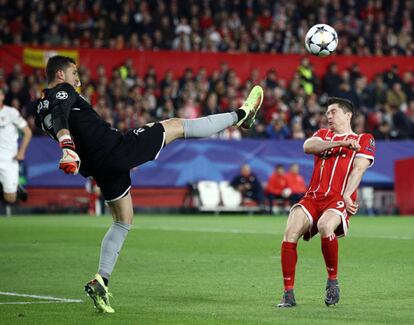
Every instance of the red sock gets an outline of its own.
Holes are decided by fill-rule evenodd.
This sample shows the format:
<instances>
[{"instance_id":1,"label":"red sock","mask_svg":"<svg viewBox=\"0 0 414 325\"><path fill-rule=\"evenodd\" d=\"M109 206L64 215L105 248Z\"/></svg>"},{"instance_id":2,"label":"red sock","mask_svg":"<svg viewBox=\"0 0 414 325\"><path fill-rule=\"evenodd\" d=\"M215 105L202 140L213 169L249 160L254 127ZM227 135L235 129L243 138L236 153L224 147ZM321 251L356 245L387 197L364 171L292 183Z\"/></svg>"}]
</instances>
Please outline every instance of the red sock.
<instances>
[{"instance_id":1,"label":"red sock","mask_svg":"<svg viewBox=\"0 0 414 325\"><path fill-rule=\"evenodd\" d=\"M333 280L337 279L338 261L338 242L337 238L334 233L332 236L321 238L321 244L322 252L324 257L329 279Z\"/></svg>"},{"instance_id":2,"label":"red sock","mask_svg":"<svg viewBox=\"0 0 414 325\"><path fill-rule=\"evenodd\" d=\"M295 270L297 259L297 252L296 248L298 243L283 241L281 247L281 258L282 270L284 281L284 287L285 291L293 289L294 286Z\"/></svg>"}]
</instances>

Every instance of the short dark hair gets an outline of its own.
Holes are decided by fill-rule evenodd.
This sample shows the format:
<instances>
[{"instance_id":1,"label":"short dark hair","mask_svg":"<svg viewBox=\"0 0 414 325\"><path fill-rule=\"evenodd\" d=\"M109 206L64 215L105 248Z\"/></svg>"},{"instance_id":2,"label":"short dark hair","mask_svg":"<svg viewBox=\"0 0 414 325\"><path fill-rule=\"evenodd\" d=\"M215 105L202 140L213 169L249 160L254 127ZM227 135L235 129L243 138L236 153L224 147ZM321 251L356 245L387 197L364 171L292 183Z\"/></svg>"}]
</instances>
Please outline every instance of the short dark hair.
<instances>
[{"instance_id":1,"label":"short dark hair","mask_svg":"<svg viewBox=\"0 0 414 325\"><path fill-rule=\"evenodd\" d=\"M344 112L351 112L354 116L355 112L355 109L353 103L349 100L344 98L336 97L329 97L327 101L327 106L329 106L333 104L337 104Z\"/></svg>"},{"instance_id":2,"label":"short dark hair","mask_svg":"<svg viewBox=\"0 0 414 325\"><path fill-rule=\"evenodd\" d=\"M49 83L53 81L55 78L56 72L59 70L63 70L69 67L71 63L75 64L76 66L76 63L74 59L70 57L58 55L57 55L50 58L49 59L46 66L46 76Z\"/></svg>"}]
</instances>

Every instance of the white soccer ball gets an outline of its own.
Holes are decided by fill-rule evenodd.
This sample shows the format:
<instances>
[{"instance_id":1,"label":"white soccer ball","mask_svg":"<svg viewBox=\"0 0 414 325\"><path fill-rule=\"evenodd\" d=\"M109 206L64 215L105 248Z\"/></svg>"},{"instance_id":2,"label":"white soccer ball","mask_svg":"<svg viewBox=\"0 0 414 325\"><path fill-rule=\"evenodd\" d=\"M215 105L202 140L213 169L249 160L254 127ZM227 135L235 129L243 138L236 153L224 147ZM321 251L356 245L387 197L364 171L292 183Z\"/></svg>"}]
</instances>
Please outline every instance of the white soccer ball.
<instances>
[{"instance_id":1,"label":"white soccer ball","mask_svg":"<svg viewBox=\"0 0 414 325\"><path fill-rule=\"evenodd\" d=\"M311 54L319 56L327 56L334 52L337 47L338 43L338 37L336 32L334 28L326 24L317 24L310 28L306 35L305 40L305 47Z\"/></svg>"}]
</instances>

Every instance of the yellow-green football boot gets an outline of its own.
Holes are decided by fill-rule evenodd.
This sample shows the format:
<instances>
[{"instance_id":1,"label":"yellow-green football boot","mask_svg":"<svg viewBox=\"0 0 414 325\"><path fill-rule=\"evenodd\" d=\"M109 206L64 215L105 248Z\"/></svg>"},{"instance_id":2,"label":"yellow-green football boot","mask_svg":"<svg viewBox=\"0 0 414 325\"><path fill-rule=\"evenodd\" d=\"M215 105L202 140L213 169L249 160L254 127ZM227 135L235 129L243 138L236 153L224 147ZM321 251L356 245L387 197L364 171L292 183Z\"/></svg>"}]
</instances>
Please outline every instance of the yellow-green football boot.
<instances>
[{"instance_id":1,"label":"yellow-green football boot","mask_svg":"<svg viewBox=\"0 0 414 325\"><path fill-rule=\"evenodd\" d=\"M93 300L95 307L98 312L105 313L115 313L114 309L110 306L109 297L112 296L108 291L108 289L104 282L102 278L99 274L96 274L94 279L86 284L84 289L88 296Z\"/></svg>"},{"instance_id":2,"label":"yellow-green football boot","mask_svg":"<svg viewBox=\"0 0 414 325\"><path fill-rule=\"evenodd\" d=\"M247 129L251 128L254 123L256 115L262 104L264 95L263 94L263 90L261 86L257 85L256 84L250 92L247 98L243 104L240 109L244 110L246 114L245 117L240 120L236 125L243 128Z\"/></svg>"}]
</instances>

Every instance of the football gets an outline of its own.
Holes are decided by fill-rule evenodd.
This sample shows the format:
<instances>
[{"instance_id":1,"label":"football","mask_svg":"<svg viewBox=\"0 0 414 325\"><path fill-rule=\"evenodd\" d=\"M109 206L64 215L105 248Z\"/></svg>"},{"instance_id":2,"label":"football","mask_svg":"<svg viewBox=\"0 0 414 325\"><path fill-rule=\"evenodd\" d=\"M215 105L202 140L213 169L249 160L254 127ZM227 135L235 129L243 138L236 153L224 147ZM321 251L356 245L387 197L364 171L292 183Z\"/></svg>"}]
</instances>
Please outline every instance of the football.
<instances>
[{"instance_id":1,"label":"football","mask_svg":"<svg viewBox=\"0 0 414 325\"><path fill-rule=\"evenodd\" d=\"M333 53L337 47L338 43L338 37L336 32L334 28L326 24L318 24L311 27L307 33L305 39L305 44L306 48L311 54L319 56L327 56Z\"/></svg>"}]
</instances>

